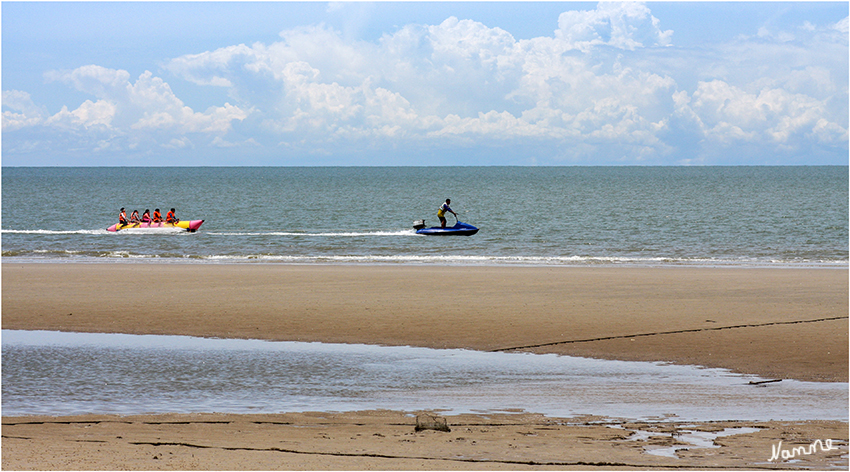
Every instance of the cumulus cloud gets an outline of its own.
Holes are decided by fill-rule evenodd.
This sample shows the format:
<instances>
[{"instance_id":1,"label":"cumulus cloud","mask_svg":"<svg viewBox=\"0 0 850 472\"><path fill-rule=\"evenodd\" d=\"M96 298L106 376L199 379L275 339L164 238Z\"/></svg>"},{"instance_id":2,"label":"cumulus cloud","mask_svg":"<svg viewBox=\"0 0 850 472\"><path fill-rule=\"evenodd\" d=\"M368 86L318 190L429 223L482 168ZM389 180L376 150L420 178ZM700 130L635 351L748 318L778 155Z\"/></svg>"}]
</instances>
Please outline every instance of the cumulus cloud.
<instances>
[{"instance_id":1,"label":"cumulus cloud","mask_svg":"<svg viewBox=\"0 0 850 472\"><path fill-rule=\"evenodd\" d=\"M761 31L720 46L695 64L693 52L672 48L673 32L664 28L645 3L601 3L593 10L563 12L554 35L519 41L506 31L471 20L450 17L435 25L408 24L374 42L353 40L321 24L282 31L277 42L234 45L174 58L163 65L166 73L199 87L225 90L231 101L199 112L185 105L162 78L146 71L133 81L128 72L92 65L45 75L93 98L49 116L24 91L3 92L3 130L11 132L36 126L61 128L79 133L94 129L115 148L155 145L174 150L200 148L303 150L314 155L332 155L333 149L450 146L489 146L536 142L551 148L550 161L617 157L618 162L665 162L666 157L689 152L689 162L698 162L701 150L731 149L744 142L803 152L807 147L825 145L847 150L847 18L832 25L805 24L793 32ZM233 123L243 123L237 134Z\"/></svg>"},{"instance_id":2,"label":"cumulus cloud","mask_svg":"<svg viewBox=\"0 0 850 472\"><path fill-rule=\"evenodd\" d=\"M3 106L17 111L4 111L3 131L39 126L47 132L62 132L80 136L95 133L109 138L96 140L93 151L135 149L143 142L158 141L163 148L185 148L191 140L185 135L195 133L208 135L210 142L225 135L231 130L233 122L244 120L249 113L228 103L220 107L212 107L204 112L195 112L176 97L167 83L147 70L132 83L128 71L110 69L95 65L88 65L69 71L50 71L45 74L46 80L66 83L74 89L94 96L96 100L87 100L72 110L65 106L58 112L49 116L41 109L35 106L27 93L18 91L3 92Z\"/></svg>"},{"instance_id":3,"label":"cumulus cloud","mask_svg":"<svg viewBox=\"0 0 850 472\"><path fill-rule=\"evenodd\" d=\"M635 102L623 106L616 116L628 116L614 128L649 126L657 119L660 95L671 92L674 82L669 78L619 65L605 74L593 70L592 58L563 56L576 47L575 42L554 38L518 41L505 31L478 22L451 17L437 25L408 25L393 34L386 35L376 44L346 42L340 35L324 27L301 28L281 33L282 43L234 47L174 59L167 69L198 84L231 84L233 97L248 97L248 93L236 84L247 82L239 74L249 70L267 98L266 126L281 133L361 136L427 138L467 135L502 138L536 136L558 138L600 134L589 127L611 117L610 107L621 106L612 96L626 95ZM613 43L632 49L641 43L624 39L645 33L640 27L625 28L632 20L639 26L656 22L642 5L616 4L602 7L604 15L618 33ZM606 106L604 117L594 118L598 99L618 103ZM659 32L655 38L665 42L669 34ZM636 117L642 111L653 117ZM587 21L598 22L597 16Z\"/></svg>"},{"instance_id":4,"label":"cumulus cloud","mask_svg":"<svg viewBox=\"0 0 850 472\"><path fill-rule=\"evenodd\" d=\"M699 123L705 138L720 144L730 144L741 143L789 146L798 146L804 141L811 140L821 144L841 142L848 139L847 129L823 117L827 115L823 102L802 94L794 94L781 89L764 89L756 93L750 93L720 80L700 83L691 100L679 96L679 113L684 113Z\"/></svg>"},{"instance_id":5,"label":"cumulus cloud","mask_svg":"<svg viewBox=\"0 0 850 472\"><path fill-rule=\"evenodd\" d=\"M13 90L2 92L2 106L8 109L2 113L2 131L13 131L19 129L38 125L43 122L46 112L34 103L29 93L23 91Z\"/></svg>"},{"instance_id":6,"label":"cumulus cloud","mask_svg":"<svg viewBox=\"0 0 850 472\"><path fill-rule=\"evenodd\" d=\"M265 128L309 139L405 139L422 143L431 140L463 142L536 138L601 147L606 144L633 145L637 161L654 152L661 156L675 151L675 146L661 139L675 129L688 135L687 141L723 146L749 139L788 144L797 139L840 141L847 125L826 110L824 93L829 90L846 97L846 77L816 61L806 64L805 46L786 47L786 37L761 38L757 49L786 65L789 54L800 62L797 68L774 76L762 68L757 76L746 76L753 63L741 64L736 86L723 81L699 81L697 90L681 91L675 77L649 69L640 50L671 45L673 31L663 30L646 5L637 3L600 3L595 10L563 12L555 36L518 41L506 31L474 21L451 17L437 25L408 25L391 34L385 34L377 44L346 41L341 34L321 26L283 31L281 43L233 47L175 59L168 67L171 71L197 83L232 87L231 96L247 99L245 106L262 107L248 98L252 93L269 98L263 112ZM728 54L738 54L751 44L742 41L724 46ZM729 64L705 64L706 70L737 70L734 57ZM809 38L821 37L841 24L814 28ZM255 87L249 92L239 84L247 83ZM820 98L805 94L816 89ZM816 125L823 118L829 125Z\"/></svg>"},{"instance_id":7,"label":"cumulus cloud","mask_svg":"<svg viewBox=\"0 0 850 472\"><path fill-rule=\"evenodd\" d=\"M649 8L645 4L630 2L601 2L595 10L583 11L569 11L561 14L558 21L559 28L556 32L556 37L562 40L572 48L586 51L595 46L605 45L621 49L630 50L650 46L666 46L671 44L672 30L662 31L659 27L660 21L652 15Z\"/></svg>"},{"instance_id":8,"label":"cumulus cloud","mask_svg":"<svg viewBox=\"0 0 850 472\"><path fill-rule=\"evenodd\" d=\"M94 102L87 100L75 110L70 111L64 105L60 112L46 119L45 124L51 126L69 128L88 128L96 126L102 126L109 127L116 113L116 106L112 103L101 100Z\"/></svg>"}]
</instances>

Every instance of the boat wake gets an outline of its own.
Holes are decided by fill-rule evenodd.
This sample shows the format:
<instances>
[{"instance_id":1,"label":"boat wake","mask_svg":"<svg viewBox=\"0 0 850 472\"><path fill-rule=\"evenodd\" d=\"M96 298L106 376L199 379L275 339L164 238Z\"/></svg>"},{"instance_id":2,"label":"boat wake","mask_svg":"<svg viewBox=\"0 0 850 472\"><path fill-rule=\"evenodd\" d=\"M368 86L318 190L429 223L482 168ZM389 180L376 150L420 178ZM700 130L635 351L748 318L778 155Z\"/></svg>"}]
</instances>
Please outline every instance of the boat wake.
<instances>
[{"instance_id":1,"label":"boat wake","mask_svg":"<svg viewBox=\"0 0 850 472\"><path fill-rule=\"evenodd\" d=\"M229 236L283 236L306 237L358 237L381 236L416 236L414 230L398 230L396 231L360 231L326 232L304 232L292 231L282 232L278 231L260 232L206 232L210 235Z\"/></svg>"},{"instance_id":2,"label":"boat wake","mask_svg":"<svg viewBox=\"0 0 850 472\"><path fill-rule=\"evenodd\" d=\"M92 230L88 229L72 230L46 230L42 229L32 230L14 230L2 229L0 233L5 234L31 234L52 235L75 234L110 234L106 229L96 229Z\"/></svg>"}]
</instances>

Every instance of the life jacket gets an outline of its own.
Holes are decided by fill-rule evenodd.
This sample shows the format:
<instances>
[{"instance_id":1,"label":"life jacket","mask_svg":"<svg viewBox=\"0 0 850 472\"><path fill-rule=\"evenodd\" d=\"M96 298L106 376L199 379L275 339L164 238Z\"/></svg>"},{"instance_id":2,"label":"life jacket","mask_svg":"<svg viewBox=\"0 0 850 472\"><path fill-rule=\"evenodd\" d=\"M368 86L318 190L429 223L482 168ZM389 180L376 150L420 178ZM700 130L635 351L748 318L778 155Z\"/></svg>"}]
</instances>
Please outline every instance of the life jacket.
<instances>
[{"instance_id":1,"label":"life jacket","mask_svg":"<svg viewBox=\"0 0 850 472\"><path fill-rule=\"evenodd\" d=\"M174 222L175 218L175 216L173 212L169 211L167 214L166 218L166 222L170 222L168 223Z\"/></svg>"},{"instance_id":2,"label":"life jacket","mask_svg":"<svg viewBox=\"0 0 850 472\"><path fill-rule=\"evenodd\" d=\"M156 211L153 214L153 222L158 223L162 221L162 218L160 212Z\"/></svg>"},{"instance_id":3,"label":"life jacket","mask_svg":"<svg viewBox=\"0 0 850 472\"><path fill-rule=\"evenodd\" d=\"M443 203L440 207L437 213L438 217L444 217L446 212L447 211L451 211L451 210L447 203Z\"/></svg>"},{"instance_id":4,"label":"life jacket","mask_svg":"<svg viewBox=\"0 0 850 472\"><path fill-rule=\"evenodd\" d=\"M122 224L127 224L127 220L126 213L122 211L119 215L119 223Z\"/></svg>"},{"instance_id":5,"label":"life jacket","mask_svg":"<svg viewBox=\"0 0 850 472\"><path fill-rule=\"evenodd\" d=\"M145 223L149 223L152 221L150 216L149 213L146 212L142 215L141 220L141 221Z\"/></svg>"}]
</instances>

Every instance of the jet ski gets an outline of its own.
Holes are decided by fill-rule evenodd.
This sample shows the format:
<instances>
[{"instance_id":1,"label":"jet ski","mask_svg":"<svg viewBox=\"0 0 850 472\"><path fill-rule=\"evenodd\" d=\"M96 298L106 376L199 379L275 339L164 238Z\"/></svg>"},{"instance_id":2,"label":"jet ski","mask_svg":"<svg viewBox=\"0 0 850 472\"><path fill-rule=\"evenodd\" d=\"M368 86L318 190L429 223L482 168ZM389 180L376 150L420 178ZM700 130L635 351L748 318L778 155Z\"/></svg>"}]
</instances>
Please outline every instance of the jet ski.
<instances>
[{"instance_id":1,"label":"jet ski","mask_svg":"<svg viewBox=\"0 0 850 472\"><path fill-rule=\"evenodd\" d=\"M416 220L413 227L417 234L426 235L449 236L470 236L476 234L479 230L478 228L469 224L461 222L457 220L454 226L444 228L439 226L427 228L424 220Z\"/></svg>"}]
</instances>

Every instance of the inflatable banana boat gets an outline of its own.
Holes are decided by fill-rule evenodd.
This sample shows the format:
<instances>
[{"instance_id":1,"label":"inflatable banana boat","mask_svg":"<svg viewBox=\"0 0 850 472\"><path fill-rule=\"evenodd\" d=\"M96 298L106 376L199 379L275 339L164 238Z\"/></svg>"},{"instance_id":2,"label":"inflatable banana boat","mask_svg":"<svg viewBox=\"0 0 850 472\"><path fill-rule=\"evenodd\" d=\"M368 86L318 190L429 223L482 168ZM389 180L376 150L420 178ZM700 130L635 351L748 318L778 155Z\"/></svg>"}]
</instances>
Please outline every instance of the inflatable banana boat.
<instances>
[{"instance_id":1,"label":"inflatable banana boat","mask_svg":"<svg viewBox=\"0 0 850 472\"><path fill-rule=\"evenodd\" d=\"M116 224L107 228L107 231L114 232L126 229L159 229L178 228L183 229L189 232L196 232L204 221L205 220L182 220L176 223L166 223L162 222L158 223L140 223Z\"/></svg>"}]
</instances>

